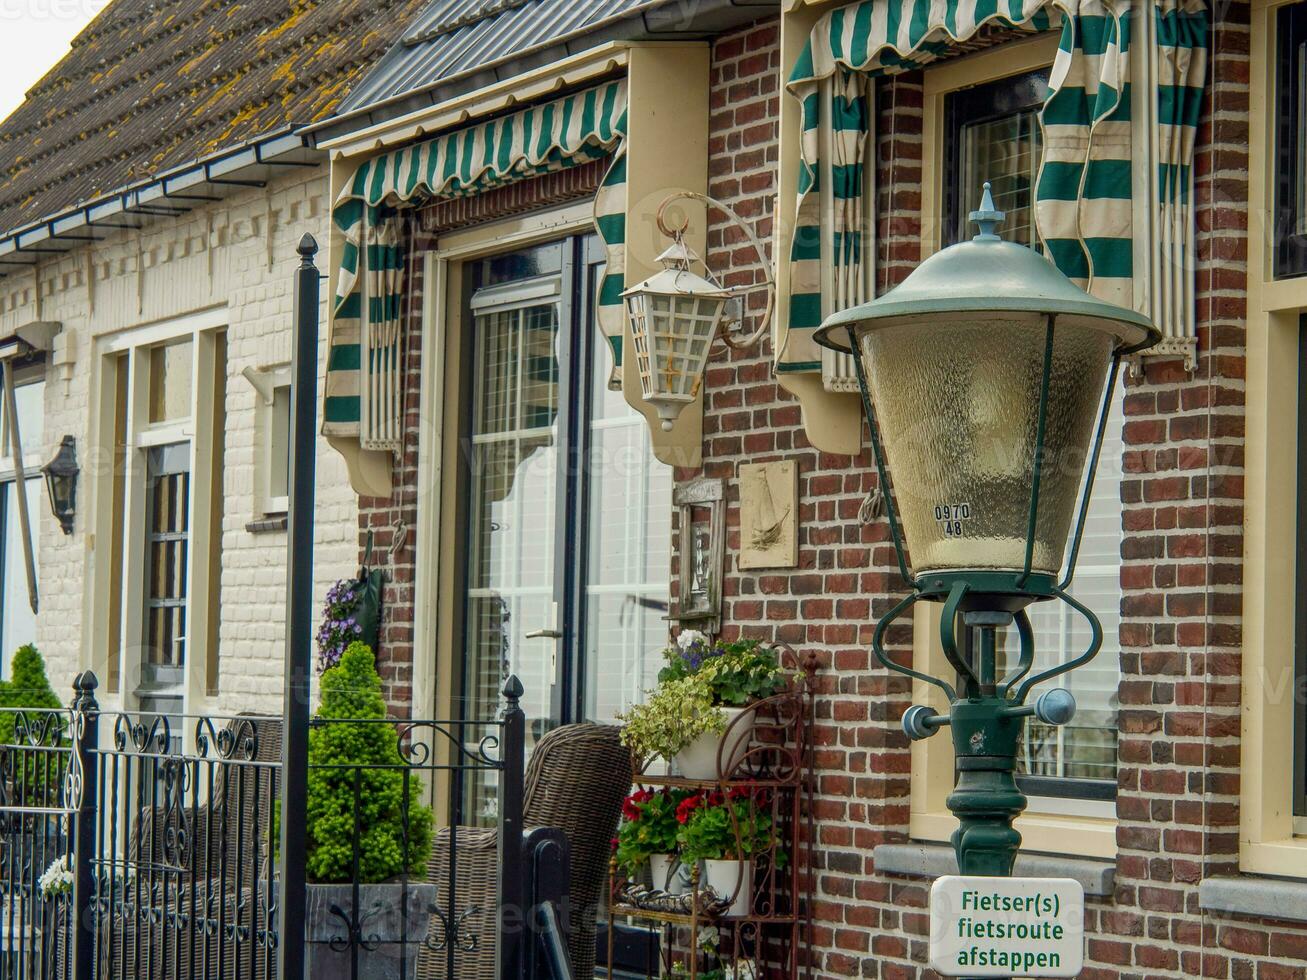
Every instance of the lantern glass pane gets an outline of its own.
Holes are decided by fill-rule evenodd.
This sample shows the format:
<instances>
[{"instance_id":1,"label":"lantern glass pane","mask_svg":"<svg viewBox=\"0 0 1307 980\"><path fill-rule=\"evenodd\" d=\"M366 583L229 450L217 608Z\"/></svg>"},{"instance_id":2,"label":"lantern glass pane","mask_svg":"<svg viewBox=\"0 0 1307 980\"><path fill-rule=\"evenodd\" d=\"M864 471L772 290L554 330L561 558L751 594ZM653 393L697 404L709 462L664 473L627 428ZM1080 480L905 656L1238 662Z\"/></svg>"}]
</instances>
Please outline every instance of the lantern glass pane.
<instances>
[{"instance_id":1,"label":"lantern glass pane","mask_svg":"<svg viewBox=\"0 0 1307 980\"><path fill-rule=\"evenodd\" d=\"M1044 318L933 321L928 333L917 323L864 330L860 344L906 539L915 572L973 569L1021 570L1024 565L1046 332ZM1114 343L1109 334L1063 320L1055 331L1044 454L1032 570L1056 574L1060 568Z\"/></svg>"}]
</instances>

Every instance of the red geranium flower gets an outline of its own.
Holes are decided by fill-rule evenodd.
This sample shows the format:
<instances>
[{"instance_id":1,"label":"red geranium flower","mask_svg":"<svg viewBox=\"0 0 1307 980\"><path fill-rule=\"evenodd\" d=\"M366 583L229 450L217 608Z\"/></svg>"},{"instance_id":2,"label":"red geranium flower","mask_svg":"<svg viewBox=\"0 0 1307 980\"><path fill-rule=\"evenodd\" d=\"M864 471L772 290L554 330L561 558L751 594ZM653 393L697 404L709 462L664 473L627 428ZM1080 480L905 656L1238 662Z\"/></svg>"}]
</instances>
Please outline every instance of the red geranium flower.
<instances>
[{"instance_id":1,"label":"red geranium flower","mask_svg":"<svg viewBox=\"0 0 1307 980\"><path fill-rule=\"evenodd\" d=\"M680 824L686 824L692 812L700 806L703 802L702 796L697 794L688 797L678 805L676 814L677 820Z\"/></svg>"}]
</instances>

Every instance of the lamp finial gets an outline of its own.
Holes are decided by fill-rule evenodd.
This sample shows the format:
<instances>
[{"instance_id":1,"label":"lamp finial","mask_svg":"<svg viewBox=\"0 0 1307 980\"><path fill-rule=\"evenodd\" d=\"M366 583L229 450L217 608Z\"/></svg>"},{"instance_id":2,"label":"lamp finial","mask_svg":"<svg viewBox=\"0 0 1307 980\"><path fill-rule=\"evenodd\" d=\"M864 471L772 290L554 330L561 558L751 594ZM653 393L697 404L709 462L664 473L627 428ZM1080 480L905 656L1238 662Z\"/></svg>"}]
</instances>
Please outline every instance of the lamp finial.
<instances>
[{"instance_id":1,"label":"lamp finial","mask_svg":"<svg viewBox=\"0 0 1307 980\"><path fill-rule=\"evenodd\" d=\"M991 241L1000 240L1000 236L996 233L996 229L1004 220L1006 216L1005 212L997 210L992 195L990 182L986 181L983 186L983 195L979 210L970 213L969 219L978 226L979 231L974 240L981 241Z\"/></svg>"}]
</instances>

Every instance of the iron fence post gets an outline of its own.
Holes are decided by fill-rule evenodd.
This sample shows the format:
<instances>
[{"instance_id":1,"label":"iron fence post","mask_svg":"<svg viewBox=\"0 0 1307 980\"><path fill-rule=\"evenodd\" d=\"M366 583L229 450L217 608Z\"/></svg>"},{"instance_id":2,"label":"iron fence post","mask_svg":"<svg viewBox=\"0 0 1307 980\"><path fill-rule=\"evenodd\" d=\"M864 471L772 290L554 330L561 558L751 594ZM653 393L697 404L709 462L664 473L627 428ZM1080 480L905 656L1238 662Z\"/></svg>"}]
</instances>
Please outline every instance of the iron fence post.
<instances>
[{"instance_id":1,"label":"iron fence post","mask_svg":"<svg viewBox=\"0 0 1307 980\"><path fill-rule=\"evenodd\" d=\"M66 778L65 795L70 805L76 805L75 826L71 842L73 848L72 869L74 877L72 903L73 980L92 980L95 966L96 898L95 866L96 823L99 800L98 778L99 710L95 694L98 684L95 674L89 670L78 675L74 681L74 696L72 707L73 758Z\"/></svg>"},{"instance_id":2,"label":"iron fence post","mask_svg":"<svg viewBox=\"0 0 1307 980\"><path fill-rule=\"evenodd\" d=\"M319 249L313 236L306 234L297 247L302 261L294 276L294 339L291 395L292 435L290 457L290 495L288 505L288 559L287 620L282 761L279 909L278 920L279 975L282 980L305 980L306 846L304 813L308 784L308 748L311 666L314 517L319 311L319 274L313 259Z\"/></svg>"},{"instance_id":3,"label":"iron fence post","mask_svg":"<svg viewBox=\"0 0 1307 980\"><path fill-rule=\"evenodd\" d=\"M502 692L506 702L502 716L501 792L498 843L500 860L498 974L499 980L522 980L523 945L528 941L531 929L525 902L525 869L523 859L523 808L525 741L525 716L519 703L524 690L516 675L508 677Z\"/></svg>"}]
</instances>

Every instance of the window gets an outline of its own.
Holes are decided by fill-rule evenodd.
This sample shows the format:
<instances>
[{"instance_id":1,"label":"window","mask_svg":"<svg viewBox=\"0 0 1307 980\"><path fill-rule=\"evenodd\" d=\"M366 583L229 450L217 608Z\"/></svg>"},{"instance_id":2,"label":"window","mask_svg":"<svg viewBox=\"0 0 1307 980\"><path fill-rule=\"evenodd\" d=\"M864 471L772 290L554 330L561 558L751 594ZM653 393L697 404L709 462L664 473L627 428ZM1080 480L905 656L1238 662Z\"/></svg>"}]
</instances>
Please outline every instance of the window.
<instances>
[{"instance_id":1,"label":"window","mask_svg":"<svg viewBox=\"0 0 1307 980\"><path fill-rule=\"evenodd\" d=\"M1279 278L1307 274L1307 7L1301 4L1282 7L1278 14L1278 48L1276 65L1275 146L1275 188L1274 263L1275 273Z\"/></svg>"},{"instance_id":2,"label":"window","mask_svg":"<svg viewBox=\"0 0 1307 980\"><path fill-rule=\"evenodd\" d=\"M0 676L7 676L9 660L15 650L36 640L36 620L28 583L28 543L23 532L19 509L19 494L25 491L19 487L12 451L11 433L16 426L22 447L26 499L31 531L30 547L34 574L39 573L39 530L42 514L47 508L40 470L44 440L44 361L14 359L4 363L2 370L13 370L15 386L15 412L12 418L5 409L6 399L0 398L0 564Z\"/></svg>"},{"instance_id":3,"label":"window","mask_svg":"<svg viewBox=\"0 0 1307 980\"><path fill-rule=\"evenodd\" d=\"M220 328L171 333L163 326L109 338L101 365L102 442L115 448L97 496L97 527L109 543L106 562L96 570L105 577L98 587L108 640L107 690L122 693L143 712L174 716L190 710L189 698L218 692L217 657L226 375L226 335Z\"/></svg>"},{"instance_id":4,"label":"window","mask_svg":"<svg viewBox=\"0 0 1307 980\"><path fill-rule=\"evenodd\" d=\"M1048 72L1039 71L950 93L945 102L945 175L956 175L945 187L943 244L948 245L971 238L975 232L969 220L970 213L979 208L984 182L990 182L995 205L1007 215L1001 229L1004 239L1038 247L1033 201L1042 148L1039 112L1048 92Z\"/></svg>"},{"instance_id":5,"label":"window","mask_svg":"<svg viewBox=\"0 0 1307 980\"><path fill-rule=\"evenodd\" d=\"M470 324L462 504L466 518L461 714L467 719L488 720L499 709L499 690L508 673L517 673L526 690L523 704L535 738L554 725L582 719L608 721L654 683L666 632L665 616L670 574L671 468L654 461L643 418L627 406L620 392L608 391L609 357L594 324L592 302L603 266L598 240L586 235L467 264L466 322Z\"/></svg>"},{"instance_id":6,"label":"window","mask_svg":"<svg viewBox=\"0 0 1307 980\"><path fill-rule=\"evenodd\" d=\"M187 641L187 594L189 563L191 496L191 456L189 443L182 442L147 449L146 592L144 667L140 689L154 693L181 690Z\"/></svg>"},{"instance_id":7,"label":"window","mask_svg":"<svg viewBox=\"0 0 1307 980\"><path fill-rule=\"evenodd\" d=\"M1099 616L1105 634L1100 652L1091 664L1046 683L1030 695L1032 699L1048 687L1063 686L1074 693L1078 708L1075 719L1066 726L1054 727L1028 722L1017 781L1029 797L1052 801L1069 798L1112 805L1116 788L1118 688L1120 680L1119 628L1121 592L1119 575L1122 519L1120 492L1123 414L1119 389L1109 417L1099 469L1093 490L1072 592ZM984 181L990 182L997 207L1007 214L1002 229L1004 237L1039 249L1034 219L1034 194L1041 157L1041 141L1038 114L1047 93L1047 68L949 92L943 99L942 238L946 245L972 236L969 214L978 207ZM1045 602L1028 608L1036 639L1036 670L1071 660L1089 645L1089 629L1081 617L1063 603ZM1015 628L1010 629L1001 647L1015 657L1019 644ZM1050 809L1061 809L1065 804L1048 803Z\"/></svg>"}]
</instances>

